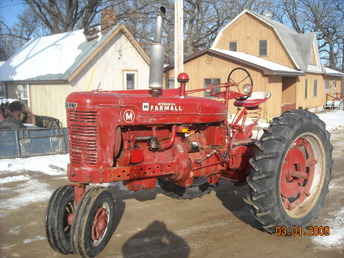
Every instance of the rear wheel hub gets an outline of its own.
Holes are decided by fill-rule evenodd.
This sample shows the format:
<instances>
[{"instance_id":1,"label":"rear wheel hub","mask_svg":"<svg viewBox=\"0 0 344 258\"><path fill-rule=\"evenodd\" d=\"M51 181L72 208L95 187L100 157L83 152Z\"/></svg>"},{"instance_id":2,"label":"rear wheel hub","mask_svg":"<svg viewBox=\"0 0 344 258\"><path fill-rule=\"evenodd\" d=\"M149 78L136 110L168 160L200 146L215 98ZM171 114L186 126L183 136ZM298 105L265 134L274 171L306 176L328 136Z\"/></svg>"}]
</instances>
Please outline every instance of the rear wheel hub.
<instances>
[{"instance_id":1,"label":"rear wheel hub","mask_svg":"<svg viewBox=\"0 0 344 258\"><path fill-rule=\"evenodd\" d=\"M282 170L280 174L280 180L279 184L280 190L280 194L283 205L286 210L293 210L302 205L307 197L311 195L310 190L312 186L315 170L316 161L313 149L311 144L305 137L300 137L295 140L291 148L286 153L284 161L282 165Z\"/></svg>"}]
</instances>

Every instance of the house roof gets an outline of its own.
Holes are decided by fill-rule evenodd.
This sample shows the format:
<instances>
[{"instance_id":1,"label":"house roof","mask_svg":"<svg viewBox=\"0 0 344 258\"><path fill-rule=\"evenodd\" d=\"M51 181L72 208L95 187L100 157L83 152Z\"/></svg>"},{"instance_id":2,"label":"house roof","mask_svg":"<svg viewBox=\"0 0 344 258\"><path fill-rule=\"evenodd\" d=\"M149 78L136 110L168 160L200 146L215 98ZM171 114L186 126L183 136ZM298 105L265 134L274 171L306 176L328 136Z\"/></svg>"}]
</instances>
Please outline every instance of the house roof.
<instances>
[{"instance_id":1,"label":"house roof","mask_svg":"<svg viewBox=\"0 0 344 258\"><path fill-rule=\"evenodd\" d=\"M15 81L28 81L32 82L49 81L60 81L65 82L73 80L83 68L87 66L108 43L119 33L123 33L134 46L145 61L149 64L149 58L147 55L124 25L118 25L104 35L88 42L82 30L75 31L51 35L34 39L28 42L14 55L3 64L0 68L0 81L4 81L8 82Z\"/></svg>"},{"instance_id":2,"label":"house roof","mask_svg":"<svg viewBox=\"0 0 344 258\"><path fill-rule=\"evenodd\" d=\"M344 77L344 73L341 72L327 67L325 67L324 70L325 70L325 74L329 76L340 77Z\"/></svg>"},{"instance_id":3,"label":"house roof","mask_svg":"<svg viewBox=\"0 0 344 258\"><path fill-rule=\"evenodd\" d=\"M230 61L234 61L257 69L262 71L266 75L296 76L305 74L301 71L296 70L261 58L244 53L235 51L224 50L220 49L213 48L211 49L207 49L196 53L185 59L185 63L190 61L205 54L209 54L209 55L217 57ZM173 68L173 66L169 66L164 70L167 71Z\"/></svg>"},{"instance_id":4,"label":"house roof","mask_svg":"<svg viewBox=\"0 0 344 258\"><path fill-rule=\"evenodd\" d=\"M306 71L311 60L311 50L316 48L317 57L316 58L320 67L320 62L316 43L315 34L310 32L305 34L299 33L280 23L261 15L260 15L248 10L245 10L241 13L234 19L223 28L221 29L213 44L214 47L218 41L221 37L224 31L238 19L243 15L248 13L269 26L273 29L291 59L297 68L301 70Z\"/></svg>"}]
</instances>

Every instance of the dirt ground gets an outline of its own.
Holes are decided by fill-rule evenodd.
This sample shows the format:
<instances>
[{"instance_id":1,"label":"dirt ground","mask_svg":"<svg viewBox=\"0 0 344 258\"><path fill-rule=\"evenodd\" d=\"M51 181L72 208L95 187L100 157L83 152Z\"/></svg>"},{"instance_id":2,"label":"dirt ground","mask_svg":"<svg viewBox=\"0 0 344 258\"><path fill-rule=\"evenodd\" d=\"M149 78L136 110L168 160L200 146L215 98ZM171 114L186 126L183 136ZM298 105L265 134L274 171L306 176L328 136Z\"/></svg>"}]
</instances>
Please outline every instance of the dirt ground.
<instances>
[{"instance_id":1,"label":"dirt ground","mask_svg":"<svg viewBox=\"0 0 344 258\"><path fill-rule=\"evenodd\" d=\"M116 187L113 192L123 200L123 216L117 229L106 248L98 257L117 258L117 257L132 258L173 257L173 258L200 257L218 258L237 257L243 258L248 257L285 258L289 257L316 258L324 257L329 258L344 258L344 243L331 247L323 247L309 237L278 237L262 232L255 227L255 223L246 205L241 198L246 186L234 187L229 183L225 182L214 192L200 199L190 200L174 200L154 191L131 194L123 191L122 188ZM45 236L44 219L48 195L44 201L30 202L26 205L17 208L0 206L0 257L23 257L27 258L50 257L79 257L75 255L63 256L53 251L49 246ZM334 175L326 206L322 211L320 217L314 221L313 225L324 225L334 219L336 212L344 208L344 130L338 130L331 135L334 146ZM15 175L28 175L42 184L46 184L50 191L68 182L65 177L57 176L50 176L36 172L20 172ZM16 182L0 185L0 202L5 203L13 199L13 190L18 186ZM0 177L5 177L10 172L2 171ZM340 225L336 230L342 231ZM46 190L41 192L46 195ZM342 222L344 231L344 219Z\"/></svg>"}]
</instances>

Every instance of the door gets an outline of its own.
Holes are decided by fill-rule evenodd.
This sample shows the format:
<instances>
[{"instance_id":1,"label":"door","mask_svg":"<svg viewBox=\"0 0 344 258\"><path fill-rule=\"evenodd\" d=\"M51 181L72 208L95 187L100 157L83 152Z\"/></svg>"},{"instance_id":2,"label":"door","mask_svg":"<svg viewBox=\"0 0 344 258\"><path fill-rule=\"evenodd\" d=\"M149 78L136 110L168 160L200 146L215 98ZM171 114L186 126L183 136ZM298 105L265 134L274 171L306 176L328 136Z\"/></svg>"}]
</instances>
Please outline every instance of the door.
<instances>
[{"instance_id":1,"label":"door","mask_svg":"<svg viewBox=\"0 0 344 258\"><path fill-rule=\"evenodd\" d=\"M284 77L282 80L282 112L284 112L288 110L296 109L296 90L297 82L296 77Z\"/></svg>"}]
</instances>

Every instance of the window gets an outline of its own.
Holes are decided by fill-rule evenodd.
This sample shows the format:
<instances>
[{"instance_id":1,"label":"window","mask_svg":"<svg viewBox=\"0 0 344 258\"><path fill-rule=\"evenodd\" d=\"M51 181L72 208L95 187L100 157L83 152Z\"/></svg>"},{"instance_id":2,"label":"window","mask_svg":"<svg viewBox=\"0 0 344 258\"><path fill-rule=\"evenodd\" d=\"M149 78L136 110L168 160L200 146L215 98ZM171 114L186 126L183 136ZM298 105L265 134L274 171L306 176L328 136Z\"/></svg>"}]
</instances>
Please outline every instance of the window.
<instances>
[{"instance_id":1,"label":"window","mask_svg":"<svg viewBox=\"0 0 344 258\"><path fill-rule=\"evenodd\" d=\"M28 105L28 85L18 85L16 88L16 94L18 99L27 105Z\"/></svg>"},{"instance_id":2,"label":"window","mask_svg":"<svg viewBox=\"0 0 344 258\"><path fill-rule=\"evenodd\" d=\"M128 90L132 90L137 88L137 72L135 71L124 71L124 89Z\"/></svg>"},{"instance_id":3,"label":"window","mask_svg":"<svg viewBox=\"0 0 344 258\"><path fill-rule=\"evenodd\" d=\"M220 83L220 79L218 78L206 78L208 79L204 79L204 88L209 88L210 85L219 85ZM205 97L211 97L209 91L205 91L204 94ZM221 90L222 89L218 88L217 87L216 92L220 92Z\"/></svg>"},{"instance_id":4,"label":"window","mask_svg":"<svg viewBox=\"0 0 344 258\"><path fill-rule=\"evenodd\" d=\"M7 98L6 90L6 86L2 85L0 85L0 99Z\"/></svg>"},{"instance_id":5,"label":"window","mask_svg":"<svg viewBox=\"0 0 344 258\"><path fill-rule=\"evenodd\" d=\"M175 79L173 78L169 78L168 81L167 88L170 89L174 88L175 83Z\"/></svg>"},{"instance_id":6,"label":"window","mask_svg":"<svg viewBox=\"0 0 344 258\"><path fill-rule=\"evenodd\" d=\"M317 86L317 80L315 80L314 83L313 92L313 96L316 97L317 95L317 88L318 84Z\"/></svg>"},{"instance_id":7,"label":"window","mask_svg":"<svg viewBox=\"0 0 344 258\"><path fill-rule=\"evenodd\" d=\"M330 85L329 80L325 80L325 89L329 89L330 87Z\"/></svg>"},{"instance_id":8,"label":"window","mask_svg":"<svg viewBox=\"0 0 344 258\"><path fill-rule=\"evenodd\" d=\"M237 42L235 41L233 41L229 43L229 50L232 51L237 51Z\"/></svg>"},{"instance_id":9,"label":"window","mask_svg":"<svg viewBox=\"0 0 344 258\"><path fill-rule=\"evenodd\" d=\"M267 56L267 40L260 40L259 43L259 56Z\"/></svg>"},{"instance_id":10,"label":"window","mask_svg":"<svg viewBox=\"0 0 344 258\"><path fill-rule=\"evenodd\" d=\"M307 100L308 96L308 81L306 78L305 83L305 97Z\"/></svg>"}]
</instances>

